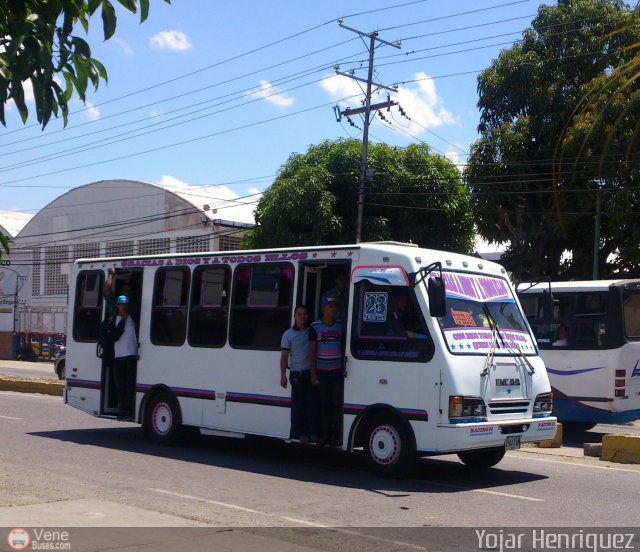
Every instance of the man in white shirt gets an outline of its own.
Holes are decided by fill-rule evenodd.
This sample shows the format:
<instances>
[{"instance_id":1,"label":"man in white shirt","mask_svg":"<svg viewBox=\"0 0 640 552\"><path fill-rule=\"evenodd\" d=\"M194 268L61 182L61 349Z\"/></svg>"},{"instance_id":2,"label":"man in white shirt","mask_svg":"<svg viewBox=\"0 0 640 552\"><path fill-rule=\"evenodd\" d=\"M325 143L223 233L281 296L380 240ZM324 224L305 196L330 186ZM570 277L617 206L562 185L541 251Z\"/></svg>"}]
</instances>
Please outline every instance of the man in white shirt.
<instances>
[{"instance_id":1,"label":"man in white shirt","mask_svg":"<svg viewBox=\"0 0 640 552\"><path fill-rule=\"evenodd\" d=\"M129 297L122 295L117 298L117 314L114 321L115 325L114 342L114 373L120 413L118 417L119 420L130 420L134 418L134 406L138 344L135 328L135 324L128 311L129 305Z\"/></svg>"}]
</instances>

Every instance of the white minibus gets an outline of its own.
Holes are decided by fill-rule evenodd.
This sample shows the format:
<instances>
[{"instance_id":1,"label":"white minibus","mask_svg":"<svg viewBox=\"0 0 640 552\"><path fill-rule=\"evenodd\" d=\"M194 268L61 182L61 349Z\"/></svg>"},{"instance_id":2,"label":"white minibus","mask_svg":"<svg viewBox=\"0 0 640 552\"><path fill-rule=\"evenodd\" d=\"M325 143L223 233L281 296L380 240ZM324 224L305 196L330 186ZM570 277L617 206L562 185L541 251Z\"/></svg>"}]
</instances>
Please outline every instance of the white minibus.
<instances>
[{"instance_id":1,"label":"white minibus","mask_svg":"<svg viewBox=\"0 0 640 552\"><path fill-rule=\"evenodd\" d=\"M571 429L587 430L599 423L617 424L640 419L640 280L621 280L616 281L578 281L529 284L523 283L518 286L519 297L546 365L554 395L554 415ZM553 300L553 316L546 322L543 315L543 293L550 290Z\"/></svg>"},{"instance_id":2,"label":"white minibus","mask_svg":"<svg viewBox=\"0 0 640 552\"><path fill-rule=\"evenodd\" d=\"M280 386L279 358L282 333L292 325L294 305L306 304L312 320L320 317L320 300L341 272L347 280L341 450L362 449L370 466L383 473L402 472L419 456L456 453L468 466L489 467L498 463L508 449L554 437L556 430L549 381L533 337L506 272L500 265L469 256L424 249L392 241L351 245L77 260L71 276L65 403L95 416L116 419L119 415L112 370L95 353L106 308L101 291L109 268L116 270L113 293L130 287L130 311L138 332L139 352L135 382L135 420L152 440L169 443L176 441L185 427L198 428L202 434L232 436L259 435L288 440L290 427L290 392ZM398 312L401 294L412 312L414 330L405 332Z\"/></svg>"}]
</instances>

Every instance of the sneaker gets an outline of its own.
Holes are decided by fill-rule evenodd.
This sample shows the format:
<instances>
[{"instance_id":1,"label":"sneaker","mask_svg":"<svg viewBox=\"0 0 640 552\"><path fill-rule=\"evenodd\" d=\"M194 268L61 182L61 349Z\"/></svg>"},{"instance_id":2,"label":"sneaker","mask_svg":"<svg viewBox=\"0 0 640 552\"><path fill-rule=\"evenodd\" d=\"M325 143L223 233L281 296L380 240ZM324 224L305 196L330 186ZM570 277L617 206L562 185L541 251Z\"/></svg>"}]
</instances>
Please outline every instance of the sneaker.
<instances>
[{"instance_id":1,"label":"sneaker","mask_svg":"<svg viewBox=\"0 0 640 552\"><path fill-rule=\"evenodd\" d=\"M319 440L318 436L314 435L311 435L309 438L309 443L312 444L316 444L320 441Z\"/></svg>"},{"instance_id":2,"label":"sneaker","mask_svg":"<svg viewBox=\"0 0 640 552\"><path fill-rule=\"evenodd\" d=\"M301 435L299 438L300 443L304 444L308 444L310 441L309 437L308 437L305 435Z\"/></svg>"}]
</instances>

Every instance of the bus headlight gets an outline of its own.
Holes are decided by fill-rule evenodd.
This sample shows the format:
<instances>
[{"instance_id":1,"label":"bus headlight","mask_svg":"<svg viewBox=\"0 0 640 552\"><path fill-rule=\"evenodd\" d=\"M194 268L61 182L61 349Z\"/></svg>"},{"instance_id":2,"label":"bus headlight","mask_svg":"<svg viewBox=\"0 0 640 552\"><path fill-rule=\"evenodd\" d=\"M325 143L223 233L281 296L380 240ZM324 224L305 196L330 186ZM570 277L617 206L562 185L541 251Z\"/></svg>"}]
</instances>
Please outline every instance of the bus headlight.
<instances>
[{"instance_id":1,"label":"bus headlight","mask_svg":"<svg viewBox=\"0 0 640 552\"><path fill-rule=\"evenodd\" d=\"M450 396L449 399L449 418L486 418L486 406L482 398L478 397Z\"/></svg>"},{"instance_id":2,"label":"bus headlight","mask_svg":"<svg viewBox=\"0 0 640 552\"><path fill-rule=\"evenodd\" d=\"M553 393L544 393L537 396L534 402L533 412L549 412L552 410L553 402Z\"/></svg>"}]
</instances>

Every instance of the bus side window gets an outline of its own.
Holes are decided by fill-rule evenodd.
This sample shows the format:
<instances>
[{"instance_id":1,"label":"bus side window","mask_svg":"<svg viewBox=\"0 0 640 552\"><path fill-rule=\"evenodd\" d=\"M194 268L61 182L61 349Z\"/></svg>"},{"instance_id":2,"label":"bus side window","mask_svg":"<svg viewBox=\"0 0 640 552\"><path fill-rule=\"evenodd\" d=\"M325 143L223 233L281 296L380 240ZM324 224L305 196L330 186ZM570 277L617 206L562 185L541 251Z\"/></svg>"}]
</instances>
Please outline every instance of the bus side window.
<instances>
[{"instance_id":1,"label":"bus side window","mask_svg":"<svg viewBox=\"0 0 640 552\"><path fill-rule=\"evenodd\" d=\"M73 337L76 342L97 342L99 336L100 324L102 317L102 291L104 279L104 275L102 271L88 271L79 273L77 280L74 309L73 330Z\"/></svg>"},{"instance_id":2,"label":"bus side window","mask_svg":"<svg viewBox=\"0 0 640 552\"><path fill-rule=\"evenodd\" d=\"M155 275L151 324L151 342L155 345L180 346L184 344L187 325L187 304L189 288L189 269L185 267L178 267L174 268L163 268L158 270Z\"/></svg>"},{"instance_id":3,"label":"bus side window","mask_svg":"<svg viewBox=\"0 0 640 552\"><path fill-rule=\"evenodd\" d=\"M223 347L226 341L227 333L228 305L230 278L230 269L226 267L198 267L194 272L193 278L191 304L189 319L188 341L190 345L197 347Z\"/></svg>"},{"instance_id":4,"label":"bus side window","mask_svg":"<svg viewBox=\"0 0 640 552\"><path fill-rule=\"evenodd\" d=\"M379 286L366 281L357 285L354 295L354 310L352 340L352 353L355 358L367 360L413 362L424 362L430 360L434 352L434 346L412 288L401 286Z\"/></svg>"},{"instance_id":5,"label":"bus side window","mask_svg":"<svg viewBox=\"0 0 640 552\"><path fill-rule=\"evenodd\" d=\"M282 334L291 325L292 298L294 274L293 265L286 264L252 265L241 265L234 271L234 287L229 335L229 342L233 348L264 350L279 350Z\"/></svg>"}]
</instances>

